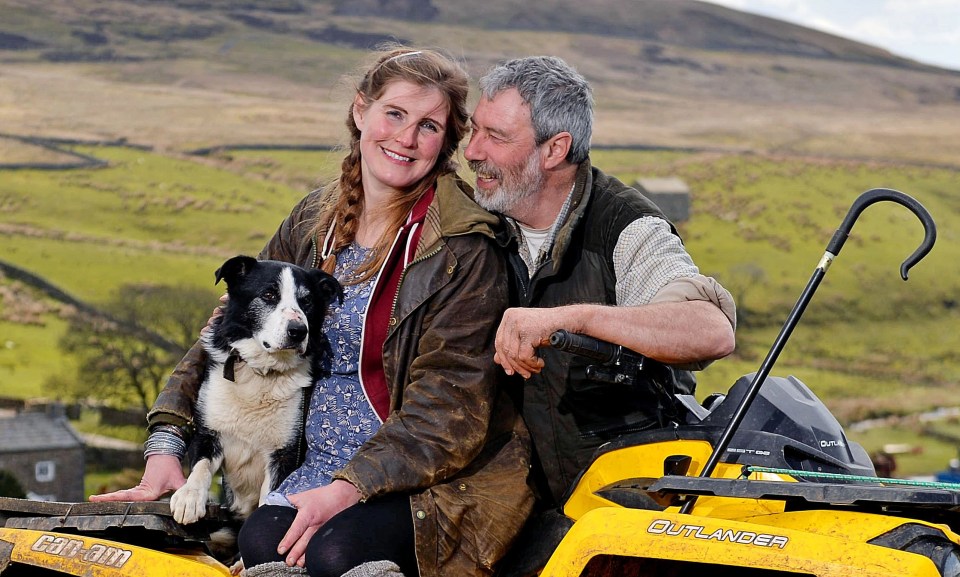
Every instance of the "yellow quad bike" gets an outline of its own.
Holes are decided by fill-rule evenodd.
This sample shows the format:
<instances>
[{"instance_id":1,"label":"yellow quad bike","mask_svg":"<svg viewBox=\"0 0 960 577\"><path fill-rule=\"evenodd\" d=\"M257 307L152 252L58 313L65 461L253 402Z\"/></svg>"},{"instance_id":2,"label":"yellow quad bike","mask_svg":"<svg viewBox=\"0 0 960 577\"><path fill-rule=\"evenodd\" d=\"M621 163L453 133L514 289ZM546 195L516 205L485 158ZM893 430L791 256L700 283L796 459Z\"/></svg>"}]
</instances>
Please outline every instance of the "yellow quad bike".
<instances>
[{"instance_id":1,"label":"yellow quad bike","mask_svg":"<svg viewBox=\"0 0 960 577\"><path fill-rule=\"evenodd\" d=\"M567 495L562 511L546 518L535 538L517 544L502 572L503 577L538 573L543 577L667 576L758 577L789 576L921 576L960 577L960 486L878 478L865 450L847 439L841 426L806 385L796 379L767 376L803 311L864 207L885 199L908 207L924 222L925 241L901 267L901 277L931 250L936 237L933 219L915 199L896 191L876 188L858 197L758 372L737 381L726 395L707 398L702 405L691 396L676 395L679 417L669 427L622 435L603 446ZM225 515L213 504L204 520L185 528L171 520L168 503L42 503L0 498L0 577L74 575L115 577L126 576L229 576L229 569L209 552L210 533L223 526ZM585 337L559 332L551 340L555 347L591 358L587 374L612 385L628 386L646 360L630 351Z\"/></svg>"}]
</instances>

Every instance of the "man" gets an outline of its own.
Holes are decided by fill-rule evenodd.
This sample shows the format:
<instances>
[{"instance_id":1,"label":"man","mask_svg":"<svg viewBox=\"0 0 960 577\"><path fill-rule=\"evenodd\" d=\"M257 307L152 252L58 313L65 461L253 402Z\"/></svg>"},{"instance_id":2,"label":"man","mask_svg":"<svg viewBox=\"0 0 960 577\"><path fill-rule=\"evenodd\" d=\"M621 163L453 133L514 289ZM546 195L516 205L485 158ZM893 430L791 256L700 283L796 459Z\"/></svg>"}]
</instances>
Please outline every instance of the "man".
<instances>
[{"instance_id":1,"label":"man","mask_svg":"<svg viewBox=\"0 0 960 577\"><path fill-rule=\"evenodd\" d=\"M599 445L615 434L664 425L670 409L669 393L683 388L677 369L699 369L734 350L735 308L731 295L713 279L700 275L672 225L656 206L638 192L590 165L589 153L592 124L592 92L586 80L558 57L532 57L513 60L495 67L480 80L481 98L472 117L472 133L464 154L477 177L476 202L502 217L504 227L499 239L511 261L512 308L507 309L497 333L495 361L509 374L523 376L522 405L540 463L541 506L555 506ZM548 347L550 335L559 328L620 344L655 361L636 388L622 390L616 386L589 382L582 374L584 362Z\"/></svg>"}]
</instances>

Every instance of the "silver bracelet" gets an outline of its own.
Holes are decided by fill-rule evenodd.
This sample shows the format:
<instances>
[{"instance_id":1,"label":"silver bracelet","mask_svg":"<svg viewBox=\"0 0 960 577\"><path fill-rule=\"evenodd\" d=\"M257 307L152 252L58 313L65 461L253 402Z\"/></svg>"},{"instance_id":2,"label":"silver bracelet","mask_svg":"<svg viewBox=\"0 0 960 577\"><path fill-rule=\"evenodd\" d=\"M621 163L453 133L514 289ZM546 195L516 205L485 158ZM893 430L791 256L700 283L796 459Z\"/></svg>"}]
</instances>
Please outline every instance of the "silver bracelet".
<instances>
[{"instance_id":1,"label":"silver bracelet","mask_svg":"<svg viewBox=\"0 0 960 577\"><path fill-rule=\"evenodd\" d=\"M179 459L182 459L186 451L186 442L178 433L168 430L166 426L161 426L152 431L144 445L144 458L157 454L170 455L175 456Z\"/></svg>"},{"instance_id":2,"label":"silver bracelet","mask_svg":"<svg viewBox=\"0 0 960 577\"><path fill-rule=\"evenodd\" d=\"M171 433L180 438L185 440L188 437L184 428L173 424L158 424L153 426L149 429L151 433L159 431L163 431Z\"/></svg>"}]
</instances>

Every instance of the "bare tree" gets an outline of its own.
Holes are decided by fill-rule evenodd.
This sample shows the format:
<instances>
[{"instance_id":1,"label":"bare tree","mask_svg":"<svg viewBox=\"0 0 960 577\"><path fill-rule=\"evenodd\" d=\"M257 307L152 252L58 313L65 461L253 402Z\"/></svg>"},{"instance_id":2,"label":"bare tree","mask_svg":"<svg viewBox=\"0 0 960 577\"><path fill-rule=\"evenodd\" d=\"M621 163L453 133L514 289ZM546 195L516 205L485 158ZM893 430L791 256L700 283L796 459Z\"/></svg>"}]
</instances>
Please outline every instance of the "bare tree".
<instances>
[{"instance_id":1,"label":"bare tree","mask_svg":"<svg viewBox=\"0 0 960 577\"><path fill-rule=\"evenodd\" d=\"M77 359L76 378L56 378L49 381L47 386L70 398L96 398L120 405L137 404L146 411L160 392L168 374L194 341L216 302L208 290L152 285L123 285L113 299L102 308L109 316L91 317L87 315L78 315L60 341L60 349Z\"/></svg>"}]
</instances>

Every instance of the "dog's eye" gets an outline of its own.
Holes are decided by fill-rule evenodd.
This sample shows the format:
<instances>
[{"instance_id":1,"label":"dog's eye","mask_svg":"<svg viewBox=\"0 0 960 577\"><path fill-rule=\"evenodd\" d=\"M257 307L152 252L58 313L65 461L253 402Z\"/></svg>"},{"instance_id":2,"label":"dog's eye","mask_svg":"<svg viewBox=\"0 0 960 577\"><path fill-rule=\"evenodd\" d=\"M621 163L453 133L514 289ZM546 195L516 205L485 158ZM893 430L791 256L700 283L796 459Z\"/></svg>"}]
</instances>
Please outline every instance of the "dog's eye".
<instances>
[{"instance_id":1,"label":"dog's eye","mask_svg":"<svg viewBox=\"0 0 960 577\"><path fill-rule=\"evenodd\" d=\"M313 299L312 295L307 294L299 298L299 302L301 307L305 309L312 307L313 303Z\"/></svg>"},{"instance_id":2,"label":"dog's eye","mask_svg":"<svg viewBox=\"0 0 960 577\"><path fill-rule=\"evenodd\" d=\"M270 303L276 303L279 299L278 293L274 290L267 290L262 292L260 296L263 300Z\"/></svg>"}]
</instances>

